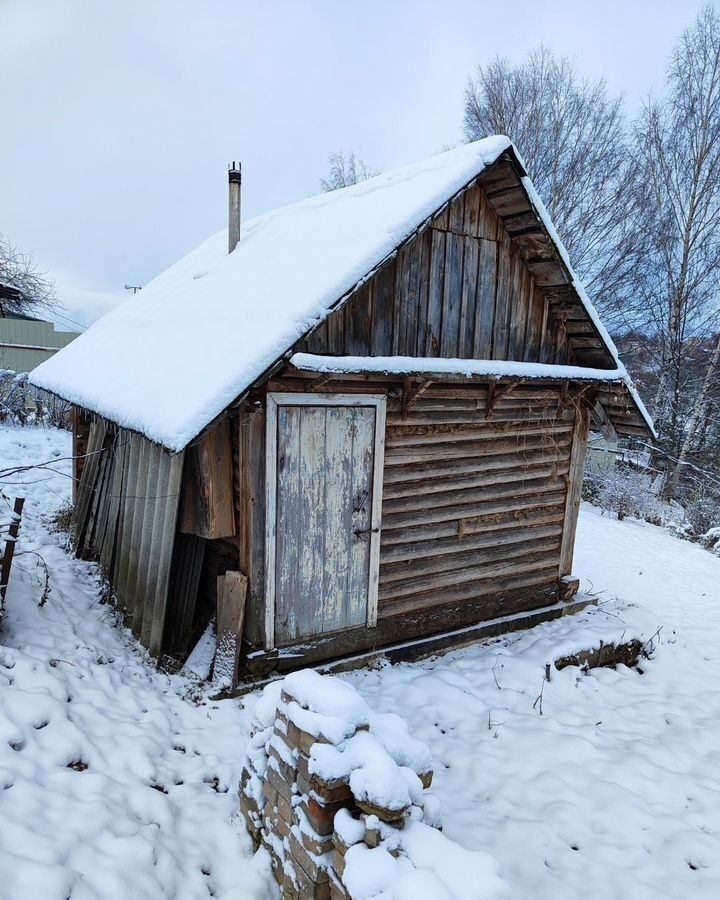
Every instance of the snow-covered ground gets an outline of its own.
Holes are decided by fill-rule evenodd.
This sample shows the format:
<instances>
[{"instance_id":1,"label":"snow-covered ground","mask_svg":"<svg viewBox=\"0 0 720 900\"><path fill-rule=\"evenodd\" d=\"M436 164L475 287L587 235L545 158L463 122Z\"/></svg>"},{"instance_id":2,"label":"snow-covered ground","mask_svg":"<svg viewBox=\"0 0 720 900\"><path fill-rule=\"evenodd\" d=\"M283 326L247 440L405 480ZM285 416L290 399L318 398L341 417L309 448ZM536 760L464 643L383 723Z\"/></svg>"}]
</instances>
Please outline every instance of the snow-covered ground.
<instances>
[{"instance_id":1,"label":"snow-covered ground","mask_svg":"<svg viewBox=\"0 0 720 900\"><path fill-rule=\"evenodd\" d=\"M615 604L421 664L356 672L346 676L377 712L396 711L408 720L411 734L430 745L435 769L434 787L448 836L466 847L491 852L517 900L717 899L720 887L720 559L651 525L610 520L587 506L582 510L575 569L607 600L619 597L642 608ZM227 900L259 900L275 896L265 854L255 855L236 810L236 786L254 701L211 703L187 679L156 674L99 598L95 567L71 558L46 523L69 496L68 435L53 430L0 428L0 468L56 459L51 471L31 471L5 480L4 492L28 497L0 643L0 900L64 900L223 897ZM558 648L580 647L593 638L654 631L656 619L663 623L653 657L638 670L563 670L543 684L543 665ZM52 591L44 607L36 607L41 588L34 549L50 567ZM479 887L468 885L467 898L480 897Z\"/></svg>"}]
</instances>

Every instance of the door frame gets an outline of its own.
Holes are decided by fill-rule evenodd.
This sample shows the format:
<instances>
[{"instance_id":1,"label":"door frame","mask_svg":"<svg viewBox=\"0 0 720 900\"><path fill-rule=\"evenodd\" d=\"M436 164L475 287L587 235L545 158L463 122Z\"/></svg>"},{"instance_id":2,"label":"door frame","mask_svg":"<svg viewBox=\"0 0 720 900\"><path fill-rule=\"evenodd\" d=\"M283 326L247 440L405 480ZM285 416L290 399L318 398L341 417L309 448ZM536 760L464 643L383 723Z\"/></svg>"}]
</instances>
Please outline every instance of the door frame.
<instances>
[{"instance_id":1,"label":"door frame","mask_svg":"<svg viewBox=\"0 0 720 900\"><path fill-rule=\"evenodd\" d=\"M377 623L381 516L383 484L386 410L386 394L305 393L293 392L268 392L266 415L266 476L265 555L265 650L272 650L275 646L277 500L278 406L315 406L370 407L375 408L374 454L372 473L372 489L368 584L368 601L366 627L374 627Z\"/></svg>"}]
</instances>

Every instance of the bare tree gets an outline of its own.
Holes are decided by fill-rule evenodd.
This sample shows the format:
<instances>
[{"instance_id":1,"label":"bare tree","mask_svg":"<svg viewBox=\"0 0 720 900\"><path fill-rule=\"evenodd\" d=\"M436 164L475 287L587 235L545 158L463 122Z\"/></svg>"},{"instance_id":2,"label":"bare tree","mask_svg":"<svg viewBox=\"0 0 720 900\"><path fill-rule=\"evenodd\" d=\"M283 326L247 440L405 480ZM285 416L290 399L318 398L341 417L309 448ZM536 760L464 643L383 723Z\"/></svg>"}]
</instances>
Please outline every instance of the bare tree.
<instances>
[{"instance_id":1,"label":"bare tree","mask_svg":"<svg viewBox=\"0 0 720 900\"><path fill-rule=\"evenodd\" d=\"M494 133L505 133L517 144L533 181L565 243L576 270L611 326L624 322L624 298L630 295L641 268L643 232L636 227L642 198L638 196L636 162L628 151L628 135L620 98L609 97L604 82L580 79L570 58L557 58L550 49L540 46L520 65L499 57L479 70L466 89L464 124L466 140L475 140Z\"/></svg>"},{"instance_id":2,"label":"bare tree","mask_svg":"<svg viewBox=\"0 0 720 900\"><path fill-rule=\"evenodd\" d=\"M354 152L350 151L347 156L341 148L340 150L330 155L328 160L329 168L329 174L327 179L320 179L321 188L325 193L356 184L378 174L378 172L369 169L363 161L356 158Z\"/></svg>"},{"instance_id":3,"label":"bare tree","mask_svg":"<svg viewBox=\"0 0 720 900\"><path fill-rule=\"evenodd\" d=\"M648 230L653 233L652 258L654 275L639 298L651 332L658 336L660 373L654 406L658 428L665 433L665 448L676 461L665 486L669 494L677 487L680 470L695 443L717 362L717 351L710 355L706 371L693 378L688 369L688 342L701 338L709 339L717 329L720 311L720 15L708 5L678 40L669 64L667 97L646 103L636 130L637 157L649 186Z\"/></svg>"},{"instance_id":4,"label":"bare tree","mask_svg":"<svg viewBox=\"0 0 720 900\"><path fill-rule=\"evenodd\" d=\"M4 317L19 314L28 315L53 309L56 305L55 287L53 281L37 268L31 254L21 252L0 234L0 316Z\"/></svg>"}]
</instances>

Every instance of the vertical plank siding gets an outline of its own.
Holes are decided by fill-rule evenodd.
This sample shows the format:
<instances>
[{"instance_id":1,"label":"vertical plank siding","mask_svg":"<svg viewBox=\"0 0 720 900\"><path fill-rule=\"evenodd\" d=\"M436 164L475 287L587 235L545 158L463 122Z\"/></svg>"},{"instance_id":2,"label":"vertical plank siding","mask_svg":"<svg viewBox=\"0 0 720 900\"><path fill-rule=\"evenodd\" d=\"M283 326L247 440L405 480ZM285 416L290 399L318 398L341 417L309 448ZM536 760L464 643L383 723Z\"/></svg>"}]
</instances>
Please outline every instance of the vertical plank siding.
<instances>
[{"instance_id":1,"label":"vertical plank siding","mask_svg":"<svg viewBox=\"0 0 720 900\"><path fill-rule=\"evenodd\" d=\"M420 233L394 256L340 308L332 313L298 348L309 352L345 355L388 355L530 360L553 362L571 362L572 356L562 321L545 309L548 303L501 220L478 185L458 197Z\"/></svg>"},{"instance_id":2,"label":"vertical plank siding","mask_svg":"<svg viewBox=\"0 0 720 900\"><path fill-rule=\"evenodd\" d=\"M184 454L171 454L160 446L136 434L114 426L95 415L90 424L86 461L81 474L73 517L73 528L77 552L84 557L98 560L112 587L118 607L126 613L134 633L155 657L162 651L167 608L169 579L175 536Z\"/></svg>"}]
</instances>

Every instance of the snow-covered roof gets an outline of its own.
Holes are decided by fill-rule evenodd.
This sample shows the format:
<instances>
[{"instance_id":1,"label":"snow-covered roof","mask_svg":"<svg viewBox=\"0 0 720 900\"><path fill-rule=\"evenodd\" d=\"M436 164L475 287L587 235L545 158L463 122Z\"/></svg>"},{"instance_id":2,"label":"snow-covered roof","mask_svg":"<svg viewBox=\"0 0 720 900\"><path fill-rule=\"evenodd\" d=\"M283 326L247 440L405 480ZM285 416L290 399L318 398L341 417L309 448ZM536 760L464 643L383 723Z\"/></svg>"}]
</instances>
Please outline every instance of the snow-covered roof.
<instances>
[{"instance_id":1,"label":"snow-covered roof","mask_svg":"<svg viewBox=\"0 0 720 900\"><path fill-rule=\"evenodd\" d=\"M323 318L340 298L347 294L450 198L513 146L506 136L494 136L447 151L422 162L385 173L354 186L309 198L245 222L237 248L227 254L227 231L220 231L92 326L70 345L34 370L30 376L32 383L146 436L172 450L180 450ZM616 361L617 353L585 295L580 296Z\"/></svg>"}]
</instances>

